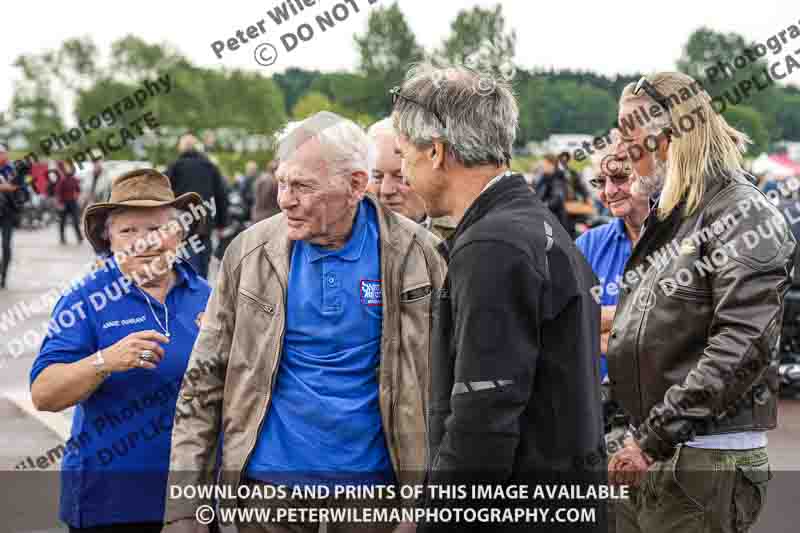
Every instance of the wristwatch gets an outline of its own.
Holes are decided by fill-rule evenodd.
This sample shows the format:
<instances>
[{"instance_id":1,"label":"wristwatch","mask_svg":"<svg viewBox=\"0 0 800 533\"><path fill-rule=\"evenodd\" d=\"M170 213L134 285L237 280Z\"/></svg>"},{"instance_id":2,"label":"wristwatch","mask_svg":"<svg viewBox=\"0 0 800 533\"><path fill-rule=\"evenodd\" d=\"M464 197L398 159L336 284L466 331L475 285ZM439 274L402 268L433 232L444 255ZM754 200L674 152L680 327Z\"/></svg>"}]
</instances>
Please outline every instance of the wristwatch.
<instances>
[{"instance_id":1,"label":"wristwatch","mask_svg":"<svg viewBox=\"0 0 800 533\"><path fill-rule=\"evenodd\" d=\"M92 363L98 376L104 379L111 373L104 369L105 361L102 354L102 350L98 350L95 355Z\"/></svg>"}]
</instances>

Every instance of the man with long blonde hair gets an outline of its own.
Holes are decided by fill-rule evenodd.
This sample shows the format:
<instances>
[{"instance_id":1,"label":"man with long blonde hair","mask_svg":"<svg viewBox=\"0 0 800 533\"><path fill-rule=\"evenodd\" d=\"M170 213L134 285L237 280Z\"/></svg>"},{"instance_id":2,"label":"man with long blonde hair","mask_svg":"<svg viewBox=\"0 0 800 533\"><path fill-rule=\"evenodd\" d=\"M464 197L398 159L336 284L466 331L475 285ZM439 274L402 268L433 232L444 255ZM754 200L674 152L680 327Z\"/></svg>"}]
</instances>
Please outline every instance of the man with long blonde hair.
<instances>
[{"instance_id":1,"label":"man with long blonde hair","mask_svg":"<svg viewBox=\"0 0 800 533\"><path fill-rule=\"evenodd\" d=\"M651 197L653 208L626 265L624 281L608 345L608 359L613 398L632 416L635 425L625 446L608 462L611 482L632 484L631 498L618 508L617 527L618 532L705 531L748 531L764 507L769 471L766 431L777 426L777 346L781 326L783 298L788 288L795 242L779 212L749 182L742 167L742 153L749 139L714 111L710 97L696 81L683 73L667 72L647 76L625 88L620 99L619 125L633 168L634 189Z\"/></svg>"}]
</instances>

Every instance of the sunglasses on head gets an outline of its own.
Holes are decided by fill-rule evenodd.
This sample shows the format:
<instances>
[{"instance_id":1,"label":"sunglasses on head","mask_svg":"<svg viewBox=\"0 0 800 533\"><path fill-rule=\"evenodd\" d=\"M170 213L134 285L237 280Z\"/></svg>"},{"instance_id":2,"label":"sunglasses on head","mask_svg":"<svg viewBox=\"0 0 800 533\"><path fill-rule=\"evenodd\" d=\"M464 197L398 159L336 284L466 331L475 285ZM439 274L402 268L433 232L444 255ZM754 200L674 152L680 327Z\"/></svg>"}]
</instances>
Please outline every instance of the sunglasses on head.
<instances>
[{"instance_id":1,"label":"sunglasses on head","mask_svg":"<svg viewBox=\"0 0 800 533\"><path fill-rule=\"evenodd\" d=\"M647 80L645 76L642 76L637 83L633 91L633 94L638 96L643 92L660 105L667 111L669 111L671 106L670 100L659 91Z\"/></svg>"},{"instance_id":2,"label":"sunglasses on head","mask_svg":"<svg viewBox=\"0 0 800 533\"><path fill-rule=\"evenodd\" d=\"M390 90L392 109L395 107L398 100L403 100L414 104L433 115L439 122L443 130L446 130L446 126L445 122L438 112L432 109L430 109L418 101L402 94L402 91L401 87L397 86ZM511 154L505 150L503 152L504 162L506 165L510 165L511 159Z\"/></svg>"},{"instance_id":3,"label":"sunglasses on head","mask_svg":"<svg viewBox=\"0 0 800 533\"><path fill-rule=\"evenodd\" d=\"M401 99L414 104L433 115L438 121L443 129L446 129L445 123L441 116L435 110L427 108L426 106L416 100L402 94L401 87L397 86L390 90L392 109L396 106L397 101Z\"/></svg>"}]
</instances>

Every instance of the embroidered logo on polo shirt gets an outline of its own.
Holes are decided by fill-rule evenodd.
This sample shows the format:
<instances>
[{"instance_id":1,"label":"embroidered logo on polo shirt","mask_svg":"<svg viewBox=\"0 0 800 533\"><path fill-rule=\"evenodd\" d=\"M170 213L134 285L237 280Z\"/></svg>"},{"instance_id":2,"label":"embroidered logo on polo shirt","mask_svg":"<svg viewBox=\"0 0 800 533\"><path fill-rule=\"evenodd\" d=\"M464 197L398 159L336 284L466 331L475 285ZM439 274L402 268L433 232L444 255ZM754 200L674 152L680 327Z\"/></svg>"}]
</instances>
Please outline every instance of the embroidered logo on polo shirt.
<instances>
[{"instance_id":1,"label":"embroidered logo on polo shirt","mask_svg":"<svg viewBox=\"0 0 800 533\"><path fill-rule=\"evenodd\" d=\"M102 324L102 329L107 329L113 327L117 327L131 325L141 323L146 321L146 315L142 315L137 317L133 317L121 320L117 320L107 321Z\"/></svg>"},{"instance_id":2,"label":"embroidered logo on polo shirt","mask_svg":"<svg viewBox=\"0 0 800 533\"><path fill-rule=\"evenodd\" d=\"M368 306L382 306L381 281L379 280L361 280L360 285L360 293L361 303Z\"/></svg>"}]
</instances>

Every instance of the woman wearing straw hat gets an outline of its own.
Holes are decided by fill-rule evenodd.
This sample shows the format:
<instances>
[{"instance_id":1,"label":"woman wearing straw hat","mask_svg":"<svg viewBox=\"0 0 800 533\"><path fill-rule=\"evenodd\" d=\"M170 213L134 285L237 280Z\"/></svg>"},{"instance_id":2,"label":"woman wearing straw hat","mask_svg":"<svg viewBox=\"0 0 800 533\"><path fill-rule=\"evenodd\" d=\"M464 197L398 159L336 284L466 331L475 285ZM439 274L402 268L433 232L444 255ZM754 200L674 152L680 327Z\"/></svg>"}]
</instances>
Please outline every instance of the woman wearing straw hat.
<instances>
[{"instance_id":1,"label":"woman wearing straw hat","mask_svg":"<svg viewBox=\"0 0 800 533\"><path fill-rule=\"evenodd\" d=\"M60 518L70 526L70 531L117 531L160 532L169 464L171 430L177 395L210 293L209 286L182 258L182 238L202 220L188 220L186 214L203 212L200 196L190 192L175 198L167 177L152 169L137 169L115 179L109 202L90 205L83 214L84 233L103 260L76 286L64 293L53 311L49 332L32 367L30 379L33 404L41 411L60 411L75 405L71 437L64 447Z\"/></svg>"}]
</instances>

